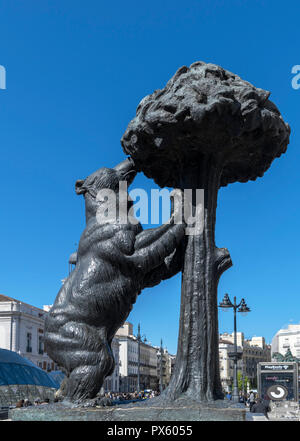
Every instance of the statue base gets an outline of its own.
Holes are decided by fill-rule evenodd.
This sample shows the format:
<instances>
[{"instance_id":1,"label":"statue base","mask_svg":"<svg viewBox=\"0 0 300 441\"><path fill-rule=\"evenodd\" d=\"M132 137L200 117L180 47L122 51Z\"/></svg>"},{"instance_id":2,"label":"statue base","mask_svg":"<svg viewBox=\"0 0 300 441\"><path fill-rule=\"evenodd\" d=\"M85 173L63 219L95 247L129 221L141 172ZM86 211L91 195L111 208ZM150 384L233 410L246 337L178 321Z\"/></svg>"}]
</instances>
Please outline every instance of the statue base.
<instances>
[{"instance_id":1,"label":"statue base","mask_svg":"<svg viewBox=\"0 0 300 441\"><path fill-rule=\"evenodd\" d=\"M228 403L222 400L209 403L196 403L191 401L190 403L181 403L176 401L170 405L160 406L151 405L149 400L146 406L133 404L115 405L108 407L93 407L89 408L75 407L63 403L47 404L22 408L11 409L9 412L9 418L14 421L102 421L106 422L115 421L246 421L246 410L245 405Z\"/></svg>"}]
</instances>

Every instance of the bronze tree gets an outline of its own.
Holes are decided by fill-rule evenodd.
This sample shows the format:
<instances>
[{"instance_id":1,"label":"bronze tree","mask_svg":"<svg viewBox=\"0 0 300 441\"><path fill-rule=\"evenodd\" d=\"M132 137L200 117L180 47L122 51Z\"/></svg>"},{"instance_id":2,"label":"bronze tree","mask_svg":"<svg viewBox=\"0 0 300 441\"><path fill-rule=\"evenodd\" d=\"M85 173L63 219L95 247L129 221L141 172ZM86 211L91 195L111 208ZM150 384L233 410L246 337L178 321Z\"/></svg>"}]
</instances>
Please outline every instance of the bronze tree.
<instances>
[{"instance_id":1,"label":"bronze tree","mask_svg":"<svg viewBox=\"0 0 300 441\"><path fill-rule=\"evenodd\" d=\"M130 123L121 140L124 151L133 158L137 168L159 185L184 189L204 189L204 228L200 234L185 236L184 262L182 272L182 285L180 323L175 370L169 386L163 395L164 400L173 400L182 395L202 401L223 398L219 371L218 338L217 285L221 274L233 264L227 248L217 248L215 244L215 223L218 191L220 187L235 182L245 182L261 177L270 166L273 160L285 152L289 142L290 128L283 120L277 108L269 99L270 92L255 87L234 74L216 65L197 62L188 67L181 67L168 82L165 88L145 97L137 107L136 116Z\"/></svg>"}]
</instances>

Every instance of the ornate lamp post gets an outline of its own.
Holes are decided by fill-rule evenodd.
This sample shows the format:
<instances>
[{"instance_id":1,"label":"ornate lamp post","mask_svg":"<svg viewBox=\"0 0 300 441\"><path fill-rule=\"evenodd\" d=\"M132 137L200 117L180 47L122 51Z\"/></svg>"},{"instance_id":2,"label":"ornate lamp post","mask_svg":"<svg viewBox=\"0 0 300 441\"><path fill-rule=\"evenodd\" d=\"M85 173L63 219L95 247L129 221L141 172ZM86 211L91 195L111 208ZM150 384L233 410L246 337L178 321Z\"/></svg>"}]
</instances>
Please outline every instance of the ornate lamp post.
<instances>
[{"instance_id":1,"label":"ornate lamp post","mask_svg":"<svg viewBox=\"0 0 300 441\"><path fill-rule=\"evenodd\" d=\"M163 341L161 338L160 353L160 381L159 385L160 389L160 393L164 392L163 391Z\"/></svg>"},{"instance_id":2,"label":"ornate lamp post","mask_svg":"<svg viewBox=\"0 0 300 441\"><path fill-rule=\"evenodd\" d=\"M144 337L146 341L146 338L144 335L142 336L140 332L140 322L138 325L137 342L138 340L138 365L137 382L137 391L140 392L140 358L140 345L142 337Z\"/></svg>"},{"instance_id":3,"label":"ornate lamp post","mask_svg":"<svg viewBox=\"0 0 300 441\"><path fill-rule=\"evenodd\" d=\"M250 311L250 309L245 302L243 297L238 305L236 302L236 298L235 296L233 304L230 299L228 294L225 294L223 299L219 306L221 309L226 311L229 308L233 308L234 312L234 351L232 355L234 362L234 381L233 388L232 401L236 403L239 402L238 382L237 379L237 363L238 359L237 344L237 337L236 314L237 311L245 315Z\"/></svg>"}]
</instances>

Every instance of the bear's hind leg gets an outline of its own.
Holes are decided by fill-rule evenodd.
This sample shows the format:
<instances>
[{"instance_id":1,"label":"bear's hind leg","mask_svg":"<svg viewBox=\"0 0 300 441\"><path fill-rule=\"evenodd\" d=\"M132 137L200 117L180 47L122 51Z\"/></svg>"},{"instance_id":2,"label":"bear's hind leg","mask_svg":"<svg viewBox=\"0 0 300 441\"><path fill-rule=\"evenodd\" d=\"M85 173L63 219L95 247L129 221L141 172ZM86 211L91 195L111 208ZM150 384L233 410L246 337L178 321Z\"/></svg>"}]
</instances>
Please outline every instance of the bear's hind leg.
<instances>
[{"instance_id":1,"label":"bear's hind leg","mask_svg":"<svg viewBox=\"0 0 300 441\"><path fill-rule=\"evenodd\" d=\"M67 352L65 350L69 374L66 386L66 398L75 401L94 398L99 391L105 378L113 372L115 364L113 354L107 338L107 334L104 328L96 328L83 323L70 322L62 328L62 337L70 338L72 342Z\"/></svg>"},{"instance_id":2,"label":"bear's hind leg","mask_svg":"<svg viewBox=\"0 0 300 441\"><path fill-rule=\"evenodd\" d=\"M48 339L58 344L52 344L55 357L66 370L68 374L62 393L65 398L72 401L77 401L94 398L100 389L106 376L110 375L113 371L115 363L112 351L109 343L107 340L107 331L103 328L98 328L86 324L72 321L67 323L63 326L59 328L57 334L49 334Z\"/></svg>"}]
</instances>

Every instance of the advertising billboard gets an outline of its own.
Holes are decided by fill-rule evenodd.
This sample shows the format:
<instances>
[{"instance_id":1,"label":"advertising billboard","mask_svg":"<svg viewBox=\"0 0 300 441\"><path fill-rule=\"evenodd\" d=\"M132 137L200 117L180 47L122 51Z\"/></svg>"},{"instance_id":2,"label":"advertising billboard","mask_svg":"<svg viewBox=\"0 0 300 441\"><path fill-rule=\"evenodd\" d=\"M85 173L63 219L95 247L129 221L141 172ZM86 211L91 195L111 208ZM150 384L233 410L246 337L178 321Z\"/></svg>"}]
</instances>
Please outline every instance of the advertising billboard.
<instances>
[{"instance_id":1,"label":"advertising billboard","mask_svg":"<svg viewBox=\"0 0 300 441\"><path fill-rule=\"evenodd\" d=\"M298 386L299 382L298 373L298 364L290 362L284 363L258 363L258 393L261 398L267 398L273 401L287 400L294 401L298 401L299 398L298 393Z\"/></svg>"}]
</instances>

